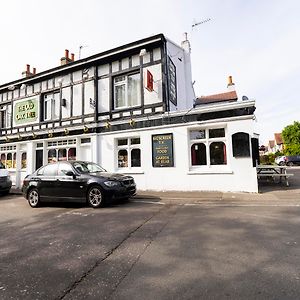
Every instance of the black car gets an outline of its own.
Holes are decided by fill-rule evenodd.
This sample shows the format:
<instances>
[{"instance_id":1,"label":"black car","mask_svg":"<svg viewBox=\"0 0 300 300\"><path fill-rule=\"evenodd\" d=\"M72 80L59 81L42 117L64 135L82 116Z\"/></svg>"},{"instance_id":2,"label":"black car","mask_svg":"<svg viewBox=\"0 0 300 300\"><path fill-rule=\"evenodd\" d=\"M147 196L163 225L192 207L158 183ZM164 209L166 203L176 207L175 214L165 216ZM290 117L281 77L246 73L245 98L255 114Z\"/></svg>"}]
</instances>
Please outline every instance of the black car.
<instances>
[{"instance_id":1,"label":"black car","mask_svg":"<svg viewBox=\"0 0 300 300\"><path fill-rule=\"evenodd\" d=\"M300 155L294 155L292 156L286 156L285 160L285 164L288 166L300 165Z\"/></svg>"},{"instance_id":2,"label":"black car","mask_svg":"<svg viewBox=\"0 0 300 300\"><path fill-rule=\"evenodd\" d=\"M114 173L109 173L104 169L95 163L83 161L61 161L49 164L40 168L31 175L27 175L23 182L22 192L24 196L28 201L31 207L35 207L39 206L40 202L58 201L85 202L94 208L100 207L108 200L120 198L128 198L136 194L136 186L133 177Z\"/></svg>"},{"instance_id":3,"label":"black car","mask_svg":"<svg viewBox=\"0 0 300 300\"><path fill-rule=\"evenodd\" d=\"M0 193L3 194L8 194L12 186L12 182L10 176L3 163L1 161L0 164Z\"/></svg>"}]
</instances>

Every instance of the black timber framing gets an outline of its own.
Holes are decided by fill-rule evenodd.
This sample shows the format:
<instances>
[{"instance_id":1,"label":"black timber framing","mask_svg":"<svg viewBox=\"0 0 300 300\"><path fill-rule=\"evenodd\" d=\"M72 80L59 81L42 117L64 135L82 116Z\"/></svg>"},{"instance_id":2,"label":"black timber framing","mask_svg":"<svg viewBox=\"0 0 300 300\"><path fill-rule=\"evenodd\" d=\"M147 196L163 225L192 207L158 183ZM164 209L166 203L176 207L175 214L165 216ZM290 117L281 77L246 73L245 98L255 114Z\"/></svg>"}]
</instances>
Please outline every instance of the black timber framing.
<instances>
[{"instance_id":1,"label":"black timber framing","mask_svg":"<svg viewBox=\"0 0 300 300\"><path fill-rule=\"evenodd\" d=\"M69 132L67 136L65 135L64 131L58 132L53 132L53 137L60 137L65 136L66 138L72 136L97 132L98 133L120 131L132 130L134 128L139 129L162 126L165 125L176 125L188 123L222 119L227 118L231 118L250 115L253 115L255 108L254 106L250 106L245 108L239 108L221 111L209 112L205 113L197 112L191 112L181 115L171 116L173 115L160 115L155 119L151 119L140 121L137 119L133 127L129 122L121 124L116 125L112 125L108 127L102 126L104 125L93 128L89 128L88 132L84 132L84 130L73 130L69 128ZM37 134L34 139L31 135L21 139L24 141L40 139L49 139L48 134L44 134L40 135ZM0 141L0 144L5 144L17 142L20 142L19 138L9 139L9 142L5 140Z\"/></svg>"},{"instance_id":2,"label":"black timber framing","mask_svg":"<svg viewBox=\"0 0 300 300\"><path fill-rule=\"evenodd\" d=\"M141 49L146 48L150 55L150 62L136 66L140 70L141 78L141 90L143 90L143 68L157 63L165 64L163 68L166 72L166 51L162 50L166 48L166 38L161 34L150 37L106 51L80 60L39 73L30 77L8 83L0 86L1 92L9 92L7 88L10 85L15 85L18 89L19 94L17 98L12 97L0 105L11 105L10 128L1 128L1 136L12 134L14 129L18 133L28 133L30 127L36 133L41 130L49 129L55 128L55 123L59 122L61 127L65 121L70 121L70 125L68 129L74 124L73 120L81 118L84 124L91 124L83 121L90 115L73 116L73 100L74 96L73 87L74 83L73 72L90 67L95 67L94 80L95 100L96 104L94 116L94 122L99 122L99 117L105 115L111 120L114 113L119 113L119 110L115 110L113 104L113 76L117 75L111 71L111 62L118 60L120 65L124 57L129 57L129 70L120 71L120 73L130 72L132 67L132 55L139 54ZM27 87L24 95L20 96L20 87L22 83L32 86L32 97L39 97L40 108L40 117L42 119L43 101L43 95L47 93L51 93L58 89L55 86L55 77L60 76L70 75L70 118L62 118L62 108L60 104L59 120L45 122L41 119L39 124L30 124L22 126L17 126L13 127L13 119L14 109L13 105L15 101L25 99L28 97ZM107 63L110 65L109 83L111 90L109 94L110 109L109 112L100 113L98 110L98 98L99 94L98 87L98 66ZM128 108L120 111L121 115L126 111L133 115L133 112L139 109L143 116L146 108L152 108L151 114L162 113L155 110L158 105L144 105L143 93L141 93L141 107ZM167 96L166 88L168 87L164 83L166 73L162 73L162 83L163 99L159 106L163 106L163 113L168 105L166 101ZM153 49L158 48L161 50L161 59L154 62L153 57ZM82 79L82 110L84 113L84 82ZM62 89L60 86L60 103L62 103ZM47 90L42 89L43 81ZM37 131L32 128L40 127ZM119 53L113 53L118 51L122 51Z\"/></svg>"}]
</instances>

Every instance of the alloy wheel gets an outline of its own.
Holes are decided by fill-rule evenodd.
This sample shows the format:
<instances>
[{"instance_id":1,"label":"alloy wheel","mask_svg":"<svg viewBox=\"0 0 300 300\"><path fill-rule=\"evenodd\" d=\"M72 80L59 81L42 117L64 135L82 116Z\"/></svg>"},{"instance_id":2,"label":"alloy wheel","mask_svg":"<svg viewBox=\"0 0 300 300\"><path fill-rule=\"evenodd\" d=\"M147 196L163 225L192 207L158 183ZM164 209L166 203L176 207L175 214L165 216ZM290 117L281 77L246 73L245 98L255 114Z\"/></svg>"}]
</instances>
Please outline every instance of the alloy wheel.
<instances>
[{"instance_id":1,"label":"alloy wheel","mask_svg":"<svg viewBox=\"0 0 300 300\"><path fill-rule=\"evenodd\" d=\"M37 190L36 189L32 189L34 190L31 190L28 197L28 201L31 207L37 207L39 203L39 195Z\"/></svg>"},{"instance_id":2,"label":"alloy wheel","mask_svg":"<svg viewBox=\"0 0 300 300\"><path fill-rule=\"evenodd\" d=\"M89 190L88 197L88 203L93 207L98 207L102 204L103 198L103 196L101 190L97 187L93 187Z\"/></svg>"}]
</instances>

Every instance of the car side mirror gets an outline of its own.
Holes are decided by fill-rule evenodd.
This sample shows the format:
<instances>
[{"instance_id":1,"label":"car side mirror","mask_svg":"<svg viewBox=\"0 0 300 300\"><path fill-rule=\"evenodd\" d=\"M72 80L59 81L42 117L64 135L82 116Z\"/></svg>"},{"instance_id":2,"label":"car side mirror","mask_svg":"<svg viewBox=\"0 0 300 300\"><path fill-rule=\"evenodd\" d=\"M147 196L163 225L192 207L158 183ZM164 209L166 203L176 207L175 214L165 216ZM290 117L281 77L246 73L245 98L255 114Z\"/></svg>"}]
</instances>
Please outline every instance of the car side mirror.
<instances>
[{"instance_id":1,"label":"car side mirror","mask_svg":"<svg viewBox=\"0 0 300 300\"><path fill-rule=\"evenodd\" d=\"M76 176L76 174L72 171L68 170L70 171L62 171L64 172L66 176L73 176L74 179Z\"/></svg>"}]
</instances>

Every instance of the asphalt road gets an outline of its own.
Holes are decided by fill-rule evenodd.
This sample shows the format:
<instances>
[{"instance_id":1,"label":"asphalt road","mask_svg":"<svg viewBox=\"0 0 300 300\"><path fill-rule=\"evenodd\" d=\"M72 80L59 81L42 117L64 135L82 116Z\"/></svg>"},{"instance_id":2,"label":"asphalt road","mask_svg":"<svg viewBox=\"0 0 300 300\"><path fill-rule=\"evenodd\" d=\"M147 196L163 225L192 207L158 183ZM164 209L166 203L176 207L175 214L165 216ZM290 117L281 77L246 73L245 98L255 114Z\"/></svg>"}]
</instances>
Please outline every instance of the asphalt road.
<instances>
[{"instance_id":1,"label":"asphalt road","mask_svg":"<svg viewBox=\"0 0 300 300\"><path fill-rule=\"evenodd\" d=\"M0 299L179 299L299 299L300 291L300 198L298 194L283 201L274 203L262 198L253 202L235 199L234 203L225 199L216 201L180 199L174 202L156 198L150 199L146 197L100 209L71 205L55 205L32 209L22 197L13 195L0 197Z\"/></svg>"}]
</instances>

